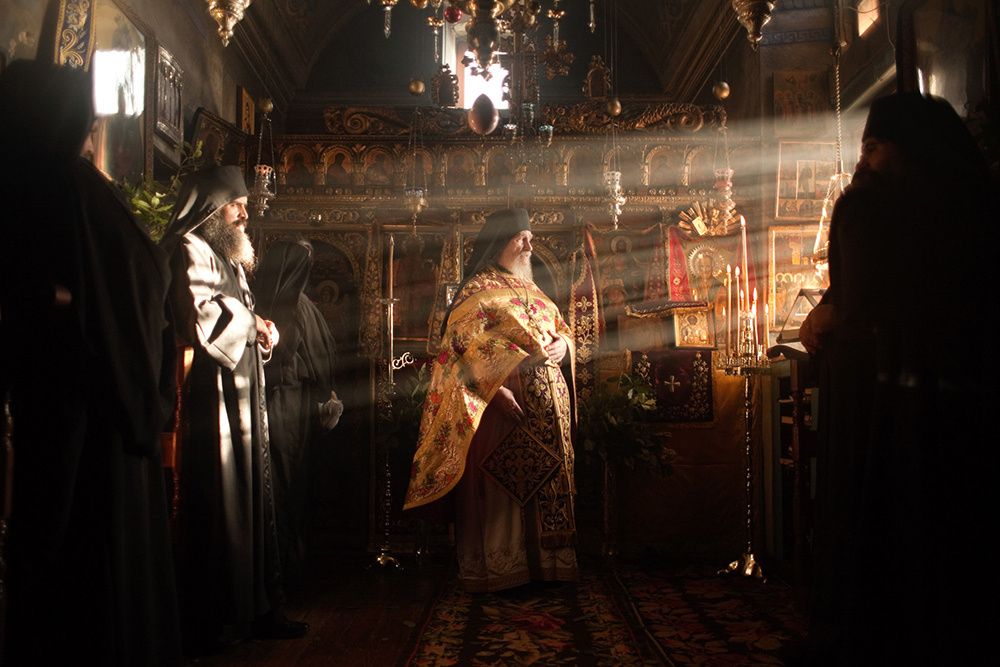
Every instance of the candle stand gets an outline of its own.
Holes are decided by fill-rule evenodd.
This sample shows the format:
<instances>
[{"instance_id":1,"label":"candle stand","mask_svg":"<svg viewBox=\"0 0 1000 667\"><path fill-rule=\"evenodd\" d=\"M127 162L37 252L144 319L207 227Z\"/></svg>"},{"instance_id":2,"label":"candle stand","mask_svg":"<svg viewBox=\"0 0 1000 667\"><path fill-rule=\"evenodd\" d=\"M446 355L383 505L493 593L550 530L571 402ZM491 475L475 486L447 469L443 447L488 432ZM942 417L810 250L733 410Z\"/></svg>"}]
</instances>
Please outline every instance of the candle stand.
<instances>
[{"instance_id":1,"label":"candle stand","mask_svg":"<svg viewBox=\"0 0 1000 667\"><path fill-rule=\"evenodd\" d=\"M735 270L736 294L735 323L734 316L733 269L727 265L727 288L728 300L725 312L726 340L725 354L716 355L714 367L724 371L726 375L743 377L744 386L744 403L746 475L746 547L744 553L725 568L719 570L719 574L737 573L746 576L753 576L762 581L766 580L762 570L753 553L753 411L751 378L771 373L770 362L766 354L766 336L762 342L758 327L757 290L750 292L747 259L747 246L745 220L740 216L744 265L741 270L738 265ZM763 320L767 321L767 308L765 304ZM741 272L743 277L742 290L740 283Z\"/></svg>"},{"instance_id":2,"label":"candle stand","mask_svg":"<svg viewBox=\"0 0 1000 667\"><path fill-rule=\"evenodd\" d=\"M386 306L387 358L380 362L379 371L378 393L376 403L379 414L391 421L392 417L392 399L396 392L393 373L416 361L411 353L407 351L397 359L394 354L394 304L399 300L393 297L393 269L394 235L389 234L388 297L381 299L380 303ZM382 526L382 541L379 553L369 567L376 565L387 567L401 567L400 561L392 555L390 539L391 511L392 507L391 476L391 463L388 439L382 444L381 453L383 461L383 490L381 502Z\"/></svg>"}]
</instances>

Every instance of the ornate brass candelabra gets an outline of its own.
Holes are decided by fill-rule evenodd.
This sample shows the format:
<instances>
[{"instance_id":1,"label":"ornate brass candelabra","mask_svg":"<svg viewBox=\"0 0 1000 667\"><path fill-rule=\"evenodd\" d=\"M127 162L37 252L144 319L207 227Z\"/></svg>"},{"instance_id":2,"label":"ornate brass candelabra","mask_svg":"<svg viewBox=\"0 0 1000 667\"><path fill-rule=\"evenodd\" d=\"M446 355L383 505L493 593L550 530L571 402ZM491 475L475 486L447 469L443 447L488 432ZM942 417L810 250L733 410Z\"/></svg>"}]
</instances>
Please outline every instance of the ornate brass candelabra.
<instances>
[{"instance_id":1,"label":"ornate brass candelabra","mask_svg":"<svg viewBox=\"0 0 1000 667\"><path fill-rule=\"evenodd\" d=\"M740 266L735 271L736 293L735 331L731 325L733 321L734 271L727 265L727 281L728 299L726 315L726 344L725 355L717 355L715 367L730 375L742 376L744 383L744 398L746 477L746 548L743 554L718 573L737 573L765 580L763 573L753 554L753 461L752 450L753 414L751 378L770 373L770 362L766 355L766 331L762 342L758 330L757 291L749 292L748 259L745 219L740 215L743 257L742 286L740 282ZM767 318L765 305L765 324Z\"/></svg>"}]
</instances>

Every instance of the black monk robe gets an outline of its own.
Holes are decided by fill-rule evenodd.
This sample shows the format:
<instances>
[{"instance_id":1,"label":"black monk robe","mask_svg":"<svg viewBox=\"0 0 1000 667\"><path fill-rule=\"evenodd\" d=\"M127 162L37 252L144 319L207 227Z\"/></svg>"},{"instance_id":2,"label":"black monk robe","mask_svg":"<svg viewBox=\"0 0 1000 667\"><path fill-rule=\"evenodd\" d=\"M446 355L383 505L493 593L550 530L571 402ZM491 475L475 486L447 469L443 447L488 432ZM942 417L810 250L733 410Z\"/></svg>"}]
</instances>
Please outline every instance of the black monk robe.
<instances>
[{"instance_id":1,"label":"black monk robe","mask_svg":"<svg viewBox=\"0 0 1000 667\"><path fill-rule=\"evenodd\" d=\"M180 343L193 348L193 360L184 388L180 483L180 575L182 618L187 641L195 652L218 641L249 637L252 622L280 603L280 571L274 515L261 352L257 346L253 300L242 268L216 253L202 237L198 228L214 211L247 193L238 167L212 167L190 176L180 192L174 215L161 244L169 251L173 278L171 297Z\"/></svg>"},{"instance_id":2,"label":"black monk robe","mask_svg":"<svg viewBox=\"0 0 1000 667\"><path fill-rule=\"evenodd\" d=\"M320 425L319 406L329 400L334 389L335 342L320 311L304 294L312 264L310 247L285 238L273 244L262 259L252 285L259 315L274 322L282 338L265 369L276 511L283 579L290 584L299 579L304 569L306 553L308 496L313 477L312 470L322 435L329 430Z\"/></svg>"},{"instance_id":3,"label":"black monk robe","mask_svg":"<svg viewBox=\"0 0 1000 667\"><path fill-rule=\"evenodd\" d=\"M0 145L9 150L0 162L0 341L3 389L9 392L14 446L12 514L7 549L8 599L5 664L180 665L180 642L159 435L173 407L174 349L165 305L169 278L165 254L152 242L119 193L101 172L77 155L91 124L90 80L82 73L19 60L0 77Z\"/></svg>"}]
</instances>

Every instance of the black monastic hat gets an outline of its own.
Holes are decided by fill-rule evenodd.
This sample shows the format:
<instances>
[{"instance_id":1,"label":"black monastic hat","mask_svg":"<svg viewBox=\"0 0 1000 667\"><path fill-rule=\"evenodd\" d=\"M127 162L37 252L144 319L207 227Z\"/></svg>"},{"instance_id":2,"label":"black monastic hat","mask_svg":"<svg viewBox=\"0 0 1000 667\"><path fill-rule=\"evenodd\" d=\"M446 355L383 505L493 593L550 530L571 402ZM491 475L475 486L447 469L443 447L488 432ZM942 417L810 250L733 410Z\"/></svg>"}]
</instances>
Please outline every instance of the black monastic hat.
<instances>
[{"instance_id":1,"label":"black monastic hat","mask_svg":"<svg viewBox=\"0 0 1000 667\"><path fill-rule=\"evenodd\" d=\"M196 229L214 213L227 204L241 197L249 196L241 169L233 165L221 166L213 165L188 175L183 181L172 216L164 235L164 242L171 238L176 239Z\"/></svg>"}]
</instances>

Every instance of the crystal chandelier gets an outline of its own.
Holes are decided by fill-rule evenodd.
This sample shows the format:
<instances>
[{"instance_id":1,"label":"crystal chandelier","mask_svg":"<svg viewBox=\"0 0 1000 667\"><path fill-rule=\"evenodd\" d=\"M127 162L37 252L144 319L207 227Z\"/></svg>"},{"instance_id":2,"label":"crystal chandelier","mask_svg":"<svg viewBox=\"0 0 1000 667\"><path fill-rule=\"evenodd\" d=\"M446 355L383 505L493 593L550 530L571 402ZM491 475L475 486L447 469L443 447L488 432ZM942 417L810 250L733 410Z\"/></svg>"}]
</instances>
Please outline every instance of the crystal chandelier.
<instances>
[{"instance_id":1,"label":"crystal chandelier","mask_svg":"<svg viewBox=\"0 0 1000 667\"><path fill-rule=\"evenodd\" d=\"M224 47L228 45L229 41L233 36L233 29L238 22L243 19L245 12L253 0L206 0L209 14L219 23L219 33Z\"/></svg>"}]
</instances>

